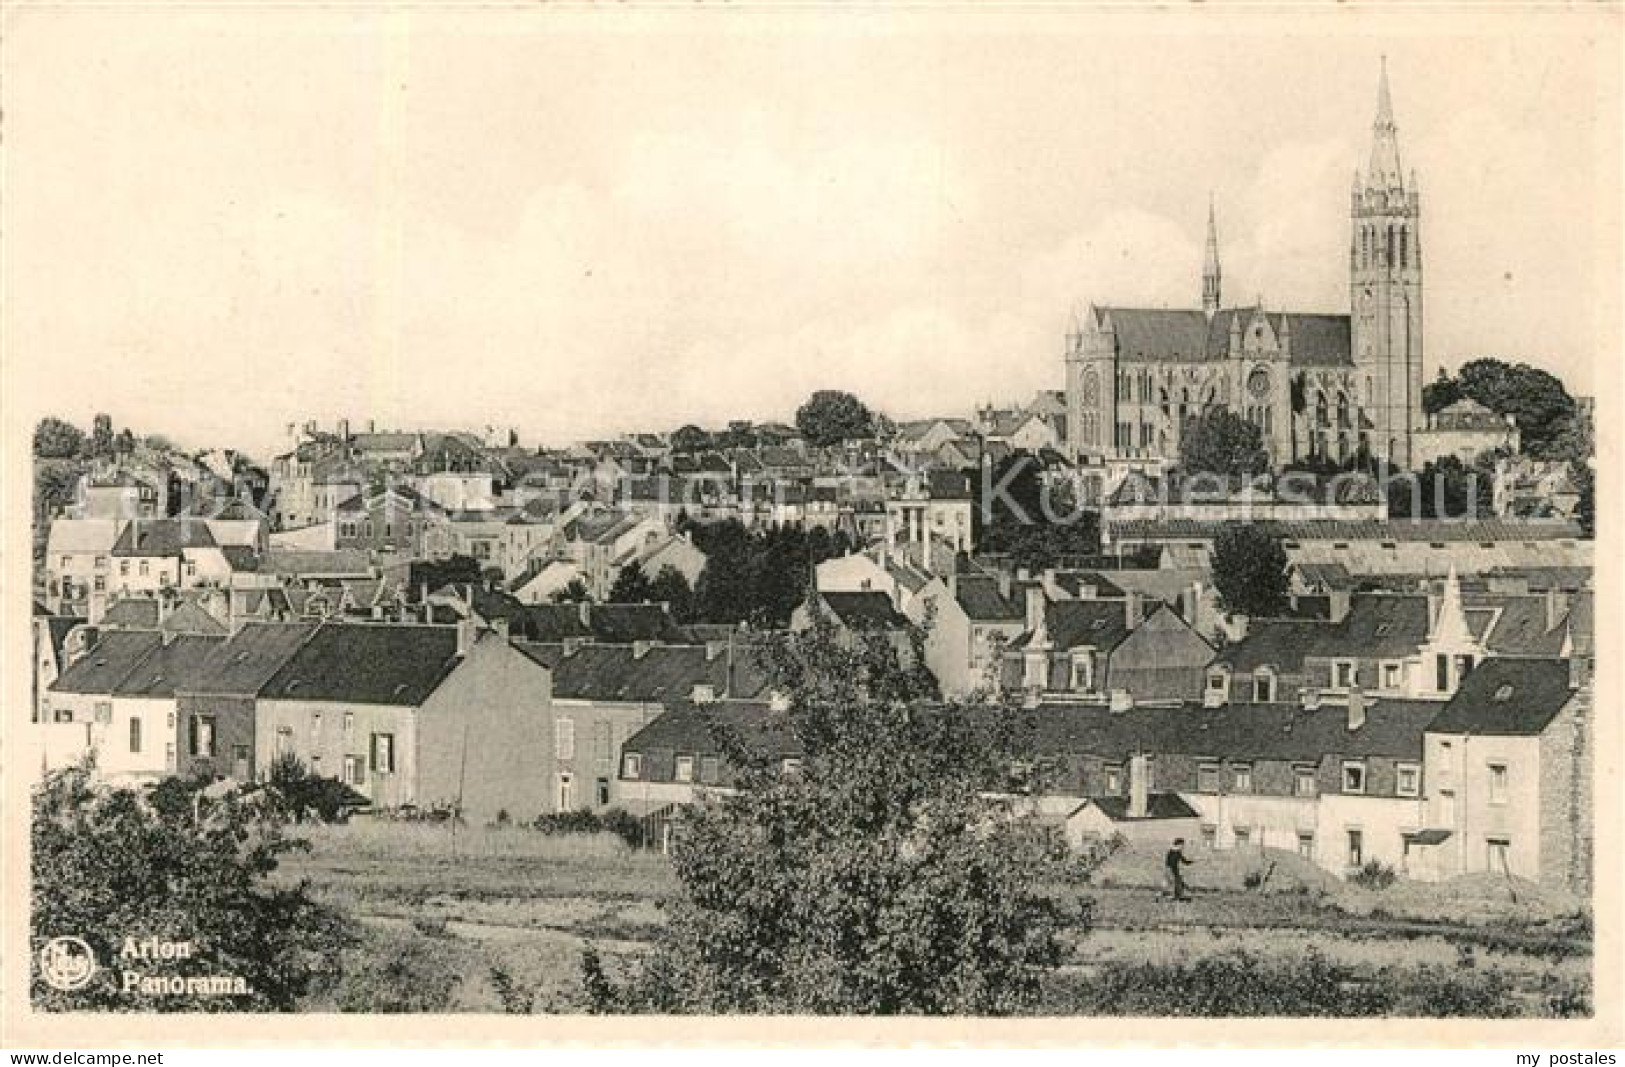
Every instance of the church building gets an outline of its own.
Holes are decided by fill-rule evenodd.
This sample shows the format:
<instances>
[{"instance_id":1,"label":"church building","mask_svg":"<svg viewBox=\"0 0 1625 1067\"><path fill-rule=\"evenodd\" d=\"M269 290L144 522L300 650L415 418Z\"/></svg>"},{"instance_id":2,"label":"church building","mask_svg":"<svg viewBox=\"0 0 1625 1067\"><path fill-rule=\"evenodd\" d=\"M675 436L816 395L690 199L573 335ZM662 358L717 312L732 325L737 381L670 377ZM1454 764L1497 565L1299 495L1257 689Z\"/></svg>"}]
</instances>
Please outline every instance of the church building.
<instances>
[{"instance_id":1,"label":"church building","mask_svg":"<svg viewBox=\"0 0 1625 1067\"><path fill-rule=\"evenodd\" d=\"M1380 77L1370 159L1363 175L1356 170L1351 193L1349 251L1350 305L1348 314L1309 313L1222 304L1218 234L1210 202L1200 307L1182 310L1091 305L1076 315L1066 338L1068 451L1083 464L1154 469L1178 461L1181 434L1188 421L1214 405L1227 408L1258 425L1274 466L1316 457L1342 463L1365 453L1409 470L1416 461L1417 434L1423 430L1422 261L1419 190L1415 172L1403 176L1385 63Z\"/></svg>"}]
</instances>

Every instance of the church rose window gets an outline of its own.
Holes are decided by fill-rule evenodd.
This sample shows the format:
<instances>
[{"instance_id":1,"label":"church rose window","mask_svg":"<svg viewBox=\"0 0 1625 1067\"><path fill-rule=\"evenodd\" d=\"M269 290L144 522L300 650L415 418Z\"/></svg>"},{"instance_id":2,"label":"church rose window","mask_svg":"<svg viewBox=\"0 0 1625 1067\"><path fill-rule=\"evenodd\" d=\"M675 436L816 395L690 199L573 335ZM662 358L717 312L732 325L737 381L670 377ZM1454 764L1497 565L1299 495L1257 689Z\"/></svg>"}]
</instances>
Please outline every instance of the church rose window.
<instances>
[{"instance_id":1,"label":"church rose window","mask_svg":"<svg viewBox=\"0 0 1625 1067\"><path fill-rule=\"evenodd\" d=\"M1256 397L1263 397L1269 392L1269 377L1267 372L1261 368L1257 368L1249 376L1247 385L1250 392Z\"/></svg>"}]
</instances>

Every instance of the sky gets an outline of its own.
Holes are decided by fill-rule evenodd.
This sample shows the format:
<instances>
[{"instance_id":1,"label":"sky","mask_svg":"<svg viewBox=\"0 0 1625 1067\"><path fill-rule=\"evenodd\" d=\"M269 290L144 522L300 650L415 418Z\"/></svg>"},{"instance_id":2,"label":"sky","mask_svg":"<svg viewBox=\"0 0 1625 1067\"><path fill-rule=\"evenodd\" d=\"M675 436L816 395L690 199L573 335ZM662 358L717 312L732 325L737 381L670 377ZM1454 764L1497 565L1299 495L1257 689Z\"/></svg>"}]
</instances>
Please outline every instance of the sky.
<instances>
[{"instance_id":1,"label":"sky","mask_svg":"<svg viewBox=\"0 0 1625 1067\"><path fill-rule=\"evenodd\" d=\"M1427 376L1483 354L1532 362L1591 394L1594 359L1617 348L1620 123L1617 19L1586 16L1260 19L1084 13L978 16L927 10L805 15L711 8L663 14L608 10L10 8L6 14L0 326L9 409L88 422L96 411L187 445L281 451L288 423L349 417L352 427L516 426L527 445L741 418L786 420L813 389L844 388L897 418L956 413L1062 386L1062 337L1073 310L1090 303L1197 306L1208 196L1216 203L1226 301L1300 310L1347 310L1348 188L1369 150L1379 64L1386 55L1404 166L1420 175Z\"/></svg>"}]
</instances>

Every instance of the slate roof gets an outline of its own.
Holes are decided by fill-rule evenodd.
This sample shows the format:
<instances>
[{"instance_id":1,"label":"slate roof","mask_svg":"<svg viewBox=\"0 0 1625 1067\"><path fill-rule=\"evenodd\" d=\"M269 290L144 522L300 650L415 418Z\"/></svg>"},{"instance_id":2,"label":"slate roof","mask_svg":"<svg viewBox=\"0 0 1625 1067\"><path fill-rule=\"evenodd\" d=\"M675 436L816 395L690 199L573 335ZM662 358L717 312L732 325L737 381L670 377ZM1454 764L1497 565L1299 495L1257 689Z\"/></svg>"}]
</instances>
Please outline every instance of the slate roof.
<instances>
[{"instance_id":1,"label":"slate roof","mask_svg":"<svg viewBox=\"0 0 1625 1067\"><path fill-rule=\"evenodd\" d=\"M866 630L896 628L905 628L909 625L908 620L897 612L886 594L879 592L832 592L820 592L819 597L846 627L855 630Z\"/></svg>"},{"instance_id":2,"label":"slate roof","mask_svg":"<svg viewBox=\"0 0 1625 1067\"><path fill-rule=\"evenodd\" d=\"M755 665L749 649L736 647L732 656L732 679L729 675L729 655L725 652L712 653L706 646L651 645L640 653L631 645L583 644L568 652L563 645L516 641L513 646L552 671L553 698L609 702L656 703L690 699L695 685L710 685L719 696L755 697L766 688L766 677Z\"/></svg>"},{"instance_id":3,"label":"slate roof","mask_svg":"<svg viewBox=\"0 0 1625 1067\"><path fill-rule=\"evenodd\" d=\"M1578 539L1583 535L1577 525L1568 521L1487 519L1468 522L1447 519L1329 520L1257 520L1249 524L1289 540L1307 541L1512 542ZM1108 520L1112 540L1212 540L1230 521L1170 518Z\"/></svg>"},{"instance_id":4,"label":"slate roof","mask_svg":"<svg viewBox=\"0 0 1625 1067\"><path fill-rule=\"evenodd\" d=\"M1261 667L1270 667L1282 673L1293 674L1302 672L1306 653L1331 629L1331 624L1319 621L1292 619L1257 619L1250 622L1246 637L1220 650L1214 663L1227 666L1235 673L1250 673Z\"/></svg>"},{"instance_id":5,"label":"slate roof","mask_svg":"<svg viewBox=\"0 0 1625 1067\"><path fill-rule=\"evenodd\" d=\"M180 689L190 686L200 674L204 665L226 640L220 636L180 635L152 650L113 690L116 696L146 698L171 697Z\"/></svg>"},{"instance_id":6,"label":"slate roof","mask_svg":"<svg viewBox=\"0 0 1625 1067\"><path fill-rule=\"evenodd\" d=\"M70 693L98 694L109 693L149 654L163 642L155 631L105 631L85 656L64 671L50 687L51 691Z\"/></svg>"},{"instance_id":7,"label":"slate roof","mask_svg":"<svg viewBox=\"0 0 1625 1067\"><path fill-rule=\"evenodd\" d=\"M310 700L402 706L419 706L458 664L456 627L362 623L322 625L266 684L260 695L267 699Z\"/></svg>"},{"instance_id":8,"label":"slate roof","mask_svg":"<svg viewBox=\"0 0 1625 1067\"><path fill-rule=\"evenodd\" d=\"M1112 821L1120 822L1180 819L1198 818L1198 813L1179 794L1170 792L1155 792L1147 794L1147 812L1145 816L1133 817L1128 814L1129 798L1120 796L1104 796L1091 798L1090 802Z\"/></svg>"},{"instance_id":9,"label":"slate roof","mask_svg":"<svg viewBox=\"0 0 1625 1067\"><path fill-rule=\"evenodd\" d=\"M185 548L216 547L216 540L203 520L155 519L134 519L126 525L112 549L112 555L119 557L179 556Z\"/></svg>"},{"instance_id":10,"label":"slate roof","mask_svg":"<svg viewBox=\"0 0 1625 1067\"><path fill-rule=\"evenodd\" d=\"M1016 599L1006 597L1002 594L997 578L989 575L969 574L958 574L955 580L955 597L961 608L972 621L983 622L1020 622L1024 615L1023 607Z\"/></svg>"},{"instance_id":11,"label":"slate roof","mask_svg":"<svg viewBox=\"0 0 1625 1067\"><path fill-rule=\"evenodd\" d=\"M371 568L366 552L361 550L339 550L335 551L307 550L272 547L262 557L260 570L270 573L295 576L356 575L370 575Z\"/></svg>"},{"instance_id":12,"label":"slate roof","mask_svg":"<svg viewBox=\"0 0 1625 1067\"><path fill-rule=\"evenodd\" d=\"M106 607L101 619L101 625L108 628L143 629L156 629L159 621L159 606L155 598L147 597L127 597L115 600Z\"/></svg>"},{"instance_id":13,"label":"slate roof","mask_svg":"<svg viewBox=\"0 0 1625 1067\"><path fill-rule=\"evenodd\" d=\"M542 604L525 606L523 631L533 641L544 643L560 642L567 638L583 638L605 643L629 644L634 641L656 640L674 644L691 643L663 604Z\"/></svg>"},{"instance_id":14,"label":"slate roof","mask_svg":"<svg viewBox=\"0 0 1625 1067\"><path fill-rule=\"evenodd\" d=\"M1490 659L1485 660L1468 673L1457 692L1431 722L1427 731L1434 733L1503 736L1534 736L1540 734L1571 699L1569 663L1556 659Z\"/></svg>"},{"instance_id":15,"label":"slate roof","mask_svg":"<svg viewBox=\"0 0 1625 1067\"><path fill-rule=\"evenodd\" d=\"M1096 598L1120 598L1126 595L1124 590L1098 571L1056 571L1053 576L1053 583L1065 593L1075 597L1081 596L1085 590L1092 589Z\"/></svg>"},{"instance_id":16,"label":"slate roof","mask_svg":"<svg viewBox=\"0 0 1625 1067\"><path fill-rule=\"evenodd\" d=\"M931 500L972 500L971 476L960 470L933 469L927 472L927 488Z\"/></svg>"},{"instance_id":17,"label":"slate roof","mask_svg":"<svg viewBox=\"0 0 1625 1067\"><path fill-rule=\"evenodd\" d=\"M1108 651L1114 648L1132 632L1127 623L1125 600L1084 600L1056 600L1045 605L1045 628L1054 650L1066 650L1082 647L1092 647L1101 651ZM1032 633L1025 633L1009 642L1010 649L1023 648L1031 641Z\"/></svg>"},{"instance_id":18,"label":"slate roof","mask_svg":"<svg viewBox=\"0 0 1625 1067\"><path fill-rule=\"evenodd\" d=\"M1488 650L1498 656L1558 657L1562 650L1566 629L1567 609L1555 620L1549 620L1548 606L1543 596L1512 596L1491 597L1484 603L1497 609L1493 626L1484 637ZM1468 596L1465 601L1469 612L1478 606L1476 597Z\"/></svg>"},{"instance_id":19,"label":"slate roof","mask_svg":"<svg viewBox=\"0 0 1625 1067\"><path fill-rule=\"evenodd\" d=\"M1203 309L1165 309L1094 307L1096 326L1104 324L1108 315L1115 331L1118 355L1132 361L1200 362L1227 359L1232 321L1238 319L1243 331L1255 316L1257 308L1220 309L1210 321ZM1265 314L1278 339L1284 326L1289 327L1291 364L1305 366L1338 366L1352 364L1348 315L1284 313Z\"/></svg>"},{"instance_id":20,"label":"slate roof","mask_svg":"<svg viewBox=\"0 0 1625 1067\"><path fill-rule=\"evenodd\" d=\"M803 747L791 728L788 713L772 711L764 702L725 700L698 706L685 701L666 711L628 738L622 752L647 752L658 749L697 754L720 755L719 733L729 731L749 748L768 756L797 757L803 755Z\"/></svg>"},{"instance_id":21,"label":"slate roof","mask_svg":"<svg viewBox=\"0 0 1625 1067\"><path fill-rule=\"evenodd\" d=\"M237 633L215 646L210 654L193 672L186 683L176 686L177 691L195 693L257 695L287 662L298 648L316 632L317 626L311 623L249 623L240 628Z\"/></svg>"}]
</instances>

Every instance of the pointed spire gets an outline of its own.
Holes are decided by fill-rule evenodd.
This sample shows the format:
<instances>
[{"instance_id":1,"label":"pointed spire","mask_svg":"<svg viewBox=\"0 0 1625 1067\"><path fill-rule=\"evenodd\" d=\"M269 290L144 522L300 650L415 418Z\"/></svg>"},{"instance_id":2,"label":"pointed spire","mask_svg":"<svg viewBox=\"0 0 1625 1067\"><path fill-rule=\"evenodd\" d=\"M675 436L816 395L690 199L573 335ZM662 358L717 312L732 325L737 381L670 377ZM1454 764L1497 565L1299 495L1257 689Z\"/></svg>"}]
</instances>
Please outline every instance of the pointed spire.
<instances>
[{"instance_id":1,"label":"pointed spire","mask_svg":"<svg viewBox=\"0 0 1625 1067\"><path fill-rule=\"evenodd\" d=\"M1215 210L1213 196L1210 190L1209 214L1207 227L1206 246L1203 279L1203 308L1210 321L1220 307L1221 295L1221 272L1219 260Z\"/></svg>"},{"instance_id":2,"label":"pointed spire","mask_svg":"<svg viewBox=\"0 0 1625 1067\"><path fill-rule=\"evenodd\" d=\"M1457 646L1472 642L1472 636L1465 617L1460 586L1455 567L1452 562L1444 583L1437 613L1432 622L1432 632L1430 636L1430 644Z\"/></svg>"},{"instance_id":3,"label":"pointed spire","mask_svg":"<svg viewBox=\"0 0 1625 1067\"><path fill-rule=\"evenodd\" d=\"M1366 185L1379 190L1403 190L1403 172L1401 168L1397 144L1397 127L1394 121L1385 55L1383 56L1378 90L1377 111L1373 127L1373 139Z\"/></svg>"}]
</instances>

